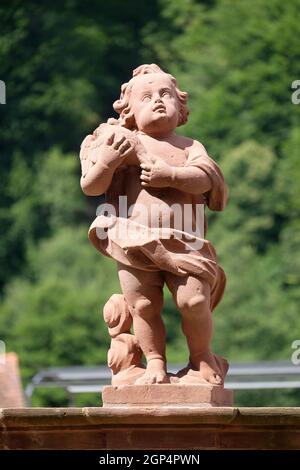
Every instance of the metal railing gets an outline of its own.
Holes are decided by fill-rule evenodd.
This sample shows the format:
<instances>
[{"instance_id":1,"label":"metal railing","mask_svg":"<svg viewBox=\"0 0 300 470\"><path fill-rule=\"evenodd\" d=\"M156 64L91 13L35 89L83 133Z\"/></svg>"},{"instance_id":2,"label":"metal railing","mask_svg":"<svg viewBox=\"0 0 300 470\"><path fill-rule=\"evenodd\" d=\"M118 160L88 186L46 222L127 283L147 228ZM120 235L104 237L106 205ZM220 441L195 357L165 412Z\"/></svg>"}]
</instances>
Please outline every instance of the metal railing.
<instances>
[{"instance_id":1,"label":"metal railing","mask_svg":"<svg viewBox=\"0 0 300 470\"><path fill-rule=\"evenodd\" d=\"M300 388L300 365L295 365L290 362L274 361L250 363L231 363L225 383L226 388L234 390L282 389L291 389ZM93 392L97 393L101 392L104 386L110 384L111 380L111 374L110 369L106 366L100 365L95 367L81 366L58 367L42 370L34 376L25 389L25 394L28 406L30 406L32 401L32 396L36 388L62 388L69 394L71 404L75 394ZM183 365L173 365L168 366L168 372L175 373L183 367Z\"/></svg>"}]
</instances>

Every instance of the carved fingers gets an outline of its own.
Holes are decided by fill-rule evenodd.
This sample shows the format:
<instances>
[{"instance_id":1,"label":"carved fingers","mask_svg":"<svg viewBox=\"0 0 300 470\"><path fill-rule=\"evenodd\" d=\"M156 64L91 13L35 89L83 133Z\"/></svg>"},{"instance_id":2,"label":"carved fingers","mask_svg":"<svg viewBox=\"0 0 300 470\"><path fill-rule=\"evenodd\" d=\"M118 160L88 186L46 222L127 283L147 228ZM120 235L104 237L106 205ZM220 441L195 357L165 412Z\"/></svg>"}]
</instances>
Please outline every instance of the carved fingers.
<instances>
[{"instance_id":1,"label":"carved fingers","mask_svg":"<svg viewBox=\"0 0 300 470\"><path fill-rule=\"evenodd\" d=\"M111 146L114 142L115 134L114 132L110 134L107 138L105 144Z\"/></svg>"},{"instance_id":2,"label":"carved fingers","mask_svg":"<svg viewBox=\"0 0 300 470\"><path fill-rule=\"evenodd\" d=\"M122 157L126 157L133 149L133 144L124 136L117 136L113 133L107 137L106 141L106 145L110 147L118 156Z\"/></svg>"},{"instance_id":3,"label":"carved fingers","mask_svg":"<svg viewBox=\"0 0 300 470\"><path fill-rule=\"evenodd\" d=\"M149 186L158 188L171 186L170 184L172 173L172 168L167 163L160 159L158 159L152 156L147 163L142 163L140 166L142 171L140 177L142 186L147 187Z\"/></svg>"}]
</instances>

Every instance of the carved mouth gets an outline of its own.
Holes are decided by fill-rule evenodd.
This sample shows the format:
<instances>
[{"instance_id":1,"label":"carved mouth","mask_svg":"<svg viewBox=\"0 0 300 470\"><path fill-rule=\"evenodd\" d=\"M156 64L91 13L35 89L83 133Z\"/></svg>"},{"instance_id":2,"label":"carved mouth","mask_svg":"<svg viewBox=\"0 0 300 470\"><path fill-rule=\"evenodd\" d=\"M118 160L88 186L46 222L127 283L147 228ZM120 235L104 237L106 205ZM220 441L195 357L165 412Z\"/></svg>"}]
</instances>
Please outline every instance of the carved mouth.
<instances>
[{"instance_id":1,"label":"carved mouth","mask_svg":"<svg viewBox=\"0 0 300 470\"><path fill-rule=\"evenodd\" d=\"M154 106L153 109L154 113L156 111L164 111L165 113L166 109L164 105L156 105L158 106Z\"/></svg>"}]
</instances>

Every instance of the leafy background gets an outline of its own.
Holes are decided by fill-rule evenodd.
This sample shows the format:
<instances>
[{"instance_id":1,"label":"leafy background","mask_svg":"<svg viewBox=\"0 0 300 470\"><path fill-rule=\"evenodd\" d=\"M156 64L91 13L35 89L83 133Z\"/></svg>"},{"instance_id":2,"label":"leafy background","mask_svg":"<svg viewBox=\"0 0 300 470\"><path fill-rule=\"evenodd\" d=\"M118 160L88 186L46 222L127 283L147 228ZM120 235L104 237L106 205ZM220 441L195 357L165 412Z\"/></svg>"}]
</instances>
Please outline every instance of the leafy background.
<instances>
[{"instance_id":1,"label":"leafy background","mask_svg":"<svg viewBox=\"0 0 300 470\"><path fill-rule=\"evenodd\" d=\"M132 69L143 63L157 63L177 77L181 89L189 91L190 120L180 132L200 140L223 169L230 189L230 201L225 213L209 215L209 237L216 246L220 261L228 276L226 297L214 313L215 329L214 350L232 361L290 360L292 341L300 338L299 302L300 298L300 172L299 159L300 137L300 107L291 103L291 83L300 77L300 0L262 0L244 0L139 0L113 0L109 2L70 0L63 2L29 0L25 2L3 0L0 7L0 78L6 82L8 103L0 108L0 230L0 338L19 355L24 386L37 371L48 366L105 364L109 338L101 316L101 309L111 293L120 291L114 262L99 255L87 241L87 231L100 198L87 198L80 191L78 149L84 136L113 114L112 102L118 97L121 83L128 81ZM186 362L187 352L181 332L179 315L166 292L164 316L168 331L168 357L170 362ZM298 390L245 392L237 394L237 405L298 405L300 397ZM59 391L46 390L35 394L34 405L63 405L67 398ZM98 404L98 396L77 396L77 404Z\"/></svg>"}]
</instances>

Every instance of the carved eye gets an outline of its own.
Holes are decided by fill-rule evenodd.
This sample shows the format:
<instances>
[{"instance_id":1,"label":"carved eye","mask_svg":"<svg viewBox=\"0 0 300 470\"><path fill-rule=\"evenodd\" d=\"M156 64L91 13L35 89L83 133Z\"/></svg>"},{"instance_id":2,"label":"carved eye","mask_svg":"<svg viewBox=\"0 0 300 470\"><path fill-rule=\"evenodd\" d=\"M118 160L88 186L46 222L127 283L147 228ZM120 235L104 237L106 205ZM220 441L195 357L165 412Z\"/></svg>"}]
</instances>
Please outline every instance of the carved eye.
<instances>
[{"instance_id":1,"label":"carved eye","mask_svg":"<svg viewBox=\"0 0 300 470\"><path fill-rule=\"evenodd\" d=\"M143 102L149 102L151 100L151 96L148 94L147 94L143 96L142 99Z\"/></svg>"},{"instance_id":2,"label":"carved eye","mask_svg":"<svg viewBox=\"0 0 300 470\"><path fill-rule=\"evenodd\" d=\"M166 90L164 91L163 91L161 96L164 97L164 96L169 97L171 97L171 95L170 91Z\"/></svg>"}]
</instances>

